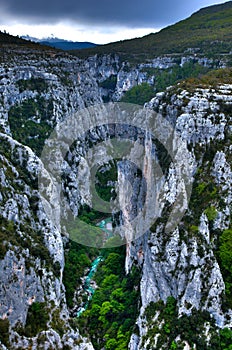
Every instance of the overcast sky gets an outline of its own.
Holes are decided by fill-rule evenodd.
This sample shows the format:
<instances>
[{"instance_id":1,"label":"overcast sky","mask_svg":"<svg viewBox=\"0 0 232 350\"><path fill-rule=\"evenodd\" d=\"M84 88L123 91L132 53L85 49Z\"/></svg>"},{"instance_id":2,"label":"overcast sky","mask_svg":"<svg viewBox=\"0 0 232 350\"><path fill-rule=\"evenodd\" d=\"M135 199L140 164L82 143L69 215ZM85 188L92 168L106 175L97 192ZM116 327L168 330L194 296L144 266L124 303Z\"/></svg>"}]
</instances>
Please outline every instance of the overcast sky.
<instances>
[{"instance_id":1,"label":"overcast sky","mask_svg":"<svg viewBox=\"0 0 232 350\"><path fill-rule=\"evenodd\" d=\"M97 43L104 43L141 36L153 32L187 17L202 7L225 2L225 0L192 0L194 1L175 0L68 0L63 1L57 0L42 0L38 1L30 0L0 0L0 29L15 35L28 35L40 38L53 35L57 37L77 41L89 41Z\"/></svg>"}]
</instances>

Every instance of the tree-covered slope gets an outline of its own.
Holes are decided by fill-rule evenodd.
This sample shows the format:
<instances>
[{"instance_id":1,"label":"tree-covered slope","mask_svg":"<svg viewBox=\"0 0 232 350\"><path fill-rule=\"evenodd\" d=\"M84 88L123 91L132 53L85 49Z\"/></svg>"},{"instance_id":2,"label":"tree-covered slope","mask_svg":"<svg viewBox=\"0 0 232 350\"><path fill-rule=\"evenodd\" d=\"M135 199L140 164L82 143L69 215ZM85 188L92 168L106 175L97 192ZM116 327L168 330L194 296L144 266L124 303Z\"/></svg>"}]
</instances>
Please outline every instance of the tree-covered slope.
<instances>
[{"instance_id":1,"label":"tree-covered slope","mask_svg":"<svg viewBox=\"0 0 232 350\"><path fill-rule=\"evenodd\" d=\"M0 49L1 51L5 49L10 50L8 49L15 48L26 48L35 50L46 51L54 51L54 48L52 48L48 46L47 47L45 42L44 45L39 44L32 41L26 40L23 39L18 36L15 36L11 35L8 33L0 31Z\"/></svg>"},{"instance_id":2,"label":"tree-covered slope","mask_svg":"<svg viewBox=\"0 0 232 350\"><path fill-rule=\"evenodd\" d=\"M163 29L159 33L152 34L139 38L112 43L94 48L81 51L76 51L75 54L80 57L86 57L95 54L103 54L116 53L125 58L138 61L164 54L170 54L181 53L190 48L194 48L199 53L209 54L230 53L232 46L232 2L230 1L224 4L207 7L195 13L188 18L175 24Z\"/></svg>"}]
</instances>

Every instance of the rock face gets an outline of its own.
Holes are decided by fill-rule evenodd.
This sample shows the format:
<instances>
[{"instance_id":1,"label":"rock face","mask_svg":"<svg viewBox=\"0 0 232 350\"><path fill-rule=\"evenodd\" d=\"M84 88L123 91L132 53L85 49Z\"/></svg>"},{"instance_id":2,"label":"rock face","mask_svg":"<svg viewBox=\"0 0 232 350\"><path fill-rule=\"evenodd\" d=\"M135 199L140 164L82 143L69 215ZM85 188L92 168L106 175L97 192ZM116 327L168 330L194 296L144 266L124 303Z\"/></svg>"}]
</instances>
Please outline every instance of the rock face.
<instances>
[{"instance_id":1,"label":"rock face","mask_svg":"<svg viewBox=\"0 0 232 350\"><path fill-rule=\"evenodd\" d=\"M101 93L104 97L108 97L107 102L108 100L119 101L127 91L134 87L143 83L147 83L152 86L156 82L158 71L164 71L173 67L182 67L187 63L197 63L202 66L210 68L221 68L226 67L227 63L223 55L219 58L215 59L209 59L196 54L192 55L190 51L190 53L183 55L166 56L166 55L149 60L146 63L134 64L127 62L122 62L120 58L116 55L94 56L89 58L84 62L83 67L90 72L100 85ZM114 84L109 85L109 81L112 77L116 78Z\"/></svg>"},{"instance_id":2,"label":"rock face","mask_svg":"<svg viewBox=\"0 0 232 350\"><path fill-rule=\"evenodd\" d=\"M36 100L42 98L53 101L53 109L48 122L53 125L77 108L101 101L96 81L87 73L78 68L79 60L64 56L54 58L38 53L34 54L30 52L24 52L21 58L19 53L15 53L15 61L1 66L0 92L1 96L1 163L0 178L1 188L0 192L2 232L1 240L7 242L6 249L1 245L0 278L0 294L1 304L0 311L1 319L10 321L10 343L13 348L54 349L61 349L65 346L71 349L92 349L92 345L85 339L80 336L78 330L73 330L69 323L69 314L66 303L64 286L62 282L64 265L64 248L61 233L48 219L41 203L38 188L38 172L42 165L41 161L30 148L21 144L20 135L17 142L13 137L8 116L12 107L22 105L25 101ZM26 323L28 311L34 303L38 305L44 305L44 311L49 315L46 330L38 334L32 330L30 338L20 330ZM41 91L35 86L22 86L22 82L32 82L39 81L45 83L46 88ZM30 117L36 119L39 125L40 119L35 116ZM60 325L63 329L62 334L58 331Z\"/></svg>"},{"instance_id":3,"label":"rock face","mask_svg":"<svg viewBox=\"0 0 232 350\"><path fill-rule=\"evenodd\" d=\"M135 67L120 61L117 56L95 56L83 61L65 54L59 55L24 50L14 52L0 66L0 157L1 161L0 178L0 206L2 226L0 252L0 319L10 323L9 340L5 347L17 349L93 349L92 345L71 325L69 312L67 307L63 282L64 256L64 243L67 239L49 219L42 206L37 182L38 172L43 166L38 156L40 137L34 130L27 135L28 128L36 124L45 138L55 125L76 110L100 103L105 97L116 102L130 88L143 82L154 83L155 75L149 76L143 68L164 69L177 64L173 57L160 57ZM189 91L178 86L157 94L146 106L161 114L176 130L186 145L186 153L179 153L179 168L188 163L189 168L188 177L193 186L190 202L186 204L186 213L176 227L167 234L165 228L169 214L180 190L178 171L172 162L166 166L163 177L156 187L164 187L164 198L157 221L144 235L128 245L125 269L128 273L134 264L141 265L141 308L137 323L138 332L132 335L129 346L131 350L143 350L158 346L159 331L154 341L149 335L152 327L146 316L146 309L160 300L166 301L171 295L177 302L179 316L192 314L194 310L207 311L220 328L232 326L232 312L223 308L225 285L216 257L215 251L220 233L230 227L232 174L231 169L231 125L232 85L221 85L208 88L194 87ZM71 161L66 163L66 174L72 180L66 190L73 211L77 213L83 195L75 183L78 171L76 166L79 162L78 154L72 154ZM47 316L45 329L26 333L22 331L25 326L33 305L41 306ZM122 171L129 177L138 196L134 198L128 215L134 216L143 205L143 192L141 182L134 178L130 168L122 166ZM88 142L96 143L107 137L114 136L116 132L104 126L90 132ZM154 150L149 143L149 137L145 136L146 161L147 170ZM223 66L223 62L216 62L194 56L201 64L211 66ZM153 322L161 330L163 322L158 311L153 316ZM124 126L123 135L133 139L135 131ZM25 118L25 109L29 104L33 114ZM210 325L205 324L205 333L210 341ZM192 57L187 55L178 62L181 66ZM32 140L36 148L25 146L25 140ZM207 203L200 202L202 193L207 193ZM79 153L85 152L85 142L79 144ZM187 350L188 340L179 338ZM45 109L51 112L45 119L43 114ZM165 341L159 349L167 349Z\"/></svg>"},{"instance_id":4,"label":"rock face","mask_svg":"<svg viewBox=\"0 0 232 350\"><path fill-rule=\"evenodd\" d=\"M232 106L231 85L222 85L212 89L197 88L192 93L181 88L171 89L163 94L158 94L148 105L173 120L178 131L187 144L193 159L193 173L195 177L189 208L178 227L168 236L165 232L163 223L157 223L147 237L132 244L130 248L130 259L141 264L143 270L141 282L141 301L142 305L138 321L139 335L133 335L130 344L130 349L145 349L151 347L151 339L145 337L149 332L149 326L144 312L152 303L162 299L165 303L168 297L172 296L177 300L179 316L185 314L190 316L193 310L207 310L214 319L218 327L232 327L232 312L227 308L226 313L222 306L225 286L219 266L214 253L215 244L221 231L230 227L231 207L231 146L227 137L231 132L231 116L223 106ZM194 199L199 193L199 176L206 184L210 182L220 196L212 195L205 207ZM170 178L169 195L166 200L171 204L171 198L175 196L175 175ZM206 214L208 207L215 208L215 213L213 218ZM136 253L142 247L144 258L142 264ZM162 328L162 320L155 325ZM223 203L219 200L223 197ZM162 348L166 346L164 341Z\"/></svg>"}]
</instances>

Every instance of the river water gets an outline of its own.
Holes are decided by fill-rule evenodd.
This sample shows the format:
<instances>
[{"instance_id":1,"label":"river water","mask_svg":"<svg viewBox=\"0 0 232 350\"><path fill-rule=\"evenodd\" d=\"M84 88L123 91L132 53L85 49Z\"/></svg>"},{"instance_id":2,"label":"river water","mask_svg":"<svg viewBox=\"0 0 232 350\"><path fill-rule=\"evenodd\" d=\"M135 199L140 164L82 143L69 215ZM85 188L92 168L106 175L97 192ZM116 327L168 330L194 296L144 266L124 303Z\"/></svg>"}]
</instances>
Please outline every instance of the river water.
<instances>
[{"instance_id":1,"label":"river water","mask_svg":"<svg viewBox=\"0 0 232 350\"><path fill-rule=\"evenodd\" d=\"M88 293L88 297L87 301L84 306L79 309L78 308L77 315L75 316L79 317L88 307L89 301L91 300L95 290L93 282L93 277L95 273L100 262L104 260L103 256L100 255L92 262L91 267L84 281L84 290ZM96 225L99 227L106 233L106 240L112 236L112 223L111 218L110 218L103 220Z\"/></svg>"}]
</instances>

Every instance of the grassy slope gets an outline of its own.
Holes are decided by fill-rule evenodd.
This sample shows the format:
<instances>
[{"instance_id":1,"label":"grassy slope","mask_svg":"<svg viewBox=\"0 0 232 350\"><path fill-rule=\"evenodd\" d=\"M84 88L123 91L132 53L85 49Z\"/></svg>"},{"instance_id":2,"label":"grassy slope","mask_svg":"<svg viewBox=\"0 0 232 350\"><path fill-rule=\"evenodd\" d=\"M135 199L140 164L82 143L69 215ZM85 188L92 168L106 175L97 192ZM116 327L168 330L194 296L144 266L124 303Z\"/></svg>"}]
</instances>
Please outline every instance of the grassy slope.
<instances>
[{"instance_id":1,"label":"grassy slope","mask_svg":"<svg viewBox=\"0 0 232 350\"><path fill-rule=\"evenodd\" d=\"M94 54L116 53L131 60L141 61L145 58L154 57L163 54L168 54L181 53L189 48L201 48L200 52L205 54L223 53L227 53L231 51L232 43L232 0L227 3L204 8L194 14L190 17L166 28L157 33L148 35L141 38L132 39L109 44L90 49L85 49L80 52L79 50L75 51L76 55L83 58ZM143 49L141 53L141 46Z\"/></svg>"},{"instance_id":2,"label":"grassy slope","mask_svg":"<svg viewBox=\"0 0 232 350\"><path fill-rule=\"evenodd\" d=\"M33 42L28 40L25 40L17 36L14 36L7 33L3 32L0 31L0 50L16 48L37 50L42 51L47 51L51 52L52 51L56 51L56 49L49 47L51 46L42 45L38 43Z\"/></svg>"},{"instance_id":3,"label":"grassy slope","mask_svg":"<svg viewBox=\"0 0 232 350\"><path fill-rule=\"evenodd\" d=\"M199 78L191 78L184 80L178 84L178 87L192 91L198 87L203 88L215 88L220 85L223 84L232 84L232 68L222 68L224 69L219 69L211 71L207 74L203 75ZM174 89L176 88L175 86Z\"/></svg>"}]
</instances>

